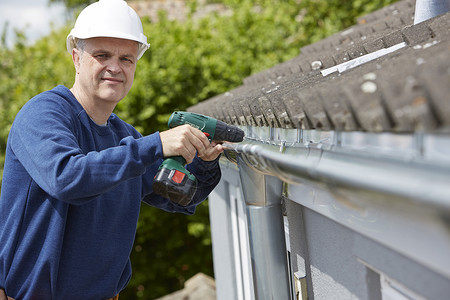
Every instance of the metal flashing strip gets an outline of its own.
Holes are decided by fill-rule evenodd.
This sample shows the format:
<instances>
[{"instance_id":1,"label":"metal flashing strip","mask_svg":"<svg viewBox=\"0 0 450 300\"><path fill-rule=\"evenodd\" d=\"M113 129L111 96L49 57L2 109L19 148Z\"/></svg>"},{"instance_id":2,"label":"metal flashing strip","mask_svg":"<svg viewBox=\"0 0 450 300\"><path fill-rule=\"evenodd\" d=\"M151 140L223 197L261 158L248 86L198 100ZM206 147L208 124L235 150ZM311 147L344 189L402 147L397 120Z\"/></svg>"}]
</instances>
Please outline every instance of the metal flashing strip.
<instances>
[{"instance_id":1,"label":"metal flashing strip","mask_svg":"<svg viewBox=\"0 0 450 300\"><path fill-rule=\"evenodd\" d=\"M257 171L277 177L289 183L313 183L329 185L340 188L380 194L384 196L400 198L420 204L450 212L450 153L447 149L450 144L450 136L421 134L409 135L352 133L342 132L323 132L312 130L276 130L265 128L247 128L248 138L241 144L226 144L225 148L240 155L243 162ZM284 140L283 137L290 137L295 140Z\"/></svg>"},{"instance_id":2,"label":"metal flashing strip","mask_svg":"<svg viewBox=\"0 0 450 300\"><path fill-rule=\"evenodd\" d=\"M367 54L346 62L326 69L320 72L324 77L335 72L342 73L346 71L356 67L369 62L405 47L407 44L404 42L397 44L388 48L381 49L377 51Z\"/></svg>"}]
</instances>

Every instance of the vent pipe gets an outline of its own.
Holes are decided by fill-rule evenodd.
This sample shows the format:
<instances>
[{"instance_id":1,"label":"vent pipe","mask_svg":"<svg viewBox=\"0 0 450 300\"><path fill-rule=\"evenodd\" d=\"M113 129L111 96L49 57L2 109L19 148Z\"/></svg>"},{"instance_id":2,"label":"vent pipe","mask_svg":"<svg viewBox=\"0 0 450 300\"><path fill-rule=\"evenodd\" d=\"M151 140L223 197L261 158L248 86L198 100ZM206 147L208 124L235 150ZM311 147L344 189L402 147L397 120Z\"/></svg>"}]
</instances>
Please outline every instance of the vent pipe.
<instances>
[{"instance_id":1,"label":"vent pipe","mask_svg":"<svg viewBox=\"0 0 450 300\"><path fill-rule=\"evenodd\" d=\"M417 0L416 3L415 9L414 24L418 24L431 18L438 16L447 12L450 10L450 0Z\"/></svg>"}]
</instances>

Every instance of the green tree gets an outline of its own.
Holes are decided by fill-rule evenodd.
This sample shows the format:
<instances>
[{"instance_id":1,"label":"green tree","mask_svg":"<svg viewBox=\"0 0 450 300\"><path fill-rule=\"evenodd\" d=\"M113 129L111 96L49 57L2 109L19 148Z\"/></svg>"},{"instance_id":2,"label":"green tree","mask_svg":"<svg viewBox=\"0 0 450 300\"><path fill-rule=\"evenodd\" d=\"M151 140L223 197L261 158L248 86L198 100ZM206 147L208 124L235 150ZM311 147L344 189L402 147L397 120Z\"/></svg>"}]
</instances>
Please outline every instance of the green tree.
<instances>
[{"instance_id":1,"label":"green tree","mask_svg":"<svg viewBox=\"0 0 450 300\"><path fill-rule=\"evenodd\" d=\"M55 3L62 2L68 10L73 11L77 10L86 6L92 3L97 2L96 0L49 0L49 2L50 4Z\"/></svg>"},{"instance_id":2,"label":"green tree","mask_svg":"<svg viewBox=\"0 0 450 300\"><path fill-rule=\"evenodd\" d=\"M240 85L245 77L298 55L301 47L321 39L354 24L355 18L393 2L393 0L278 0L272 1L266 0L252 1L225 0L216 2L225 3L234 13L225 15L213 14L201 19L189 19L184 22L170 21L161 13L161 22L153 23L143 17L144 30L152 46L138 63L134 84L128 96L120 102L115 111L121 118L135 126L143 135L166 129L168 117L175 110L184 110L189 106ZM213 276L208 212L208 203L199 206L194 216L166 213L143 204L132 257L134 274L128 287L121 295L121 299L152 299L182 288L185 281L199 271ZM32 45L26 45L24 33L16 32L15 44L8 49L4 42L0 45L0 169L3 165L7 136L14 117L23 104L36 94L62 84L71 87L74 79L74 67L65 48L65 39L70 29L70 25L56 30ZM50 0L54 2L61 1L74 11L91 1L73 0ZM195 1L190 1L191 9L196 9Z\"/></svg>"}]
</instances>

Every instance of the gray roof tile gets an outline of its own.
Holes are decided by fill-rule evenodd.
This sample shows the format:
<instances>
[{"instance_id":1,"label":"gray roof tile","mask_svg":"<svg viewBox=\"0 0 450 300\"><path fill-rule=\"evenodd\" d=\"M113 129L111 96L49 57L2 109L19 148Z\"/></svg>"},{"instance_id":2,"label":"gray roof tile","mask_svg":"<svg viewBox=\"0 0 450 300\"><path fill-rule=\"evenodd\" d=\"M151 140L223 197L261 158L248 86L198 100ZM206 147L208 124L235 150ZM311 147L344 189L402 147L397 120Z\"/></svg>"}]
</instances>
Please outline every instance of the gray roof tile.
<instances>
[{"instance_id":1,"label":"gray roof tile","mask_svg":"<svg viewBox=\"0 0 450 300\"><path fill-rule=\"evenodd\" d=\"M405 0L360 19L358 24L345 31L303 48L300 55L288 61L246 78L243 85L224 94L214 97L189 108L189 110L209 115L236 125L241 125L330 130L378 132L382 131L401 132L446 130L450 129L450 54L450 13L432 19L416 25L412 25L412 18L407 26L403 22L386 21L386 19L414 14L413 1ZM402 43L406 41L406 47L344 72L322 76L319 71L364 55ZM372 33L363 39L353 32L366 32L368 27ZM335 44L339 44L338 51Z\"/></svg>"}]
</instances>

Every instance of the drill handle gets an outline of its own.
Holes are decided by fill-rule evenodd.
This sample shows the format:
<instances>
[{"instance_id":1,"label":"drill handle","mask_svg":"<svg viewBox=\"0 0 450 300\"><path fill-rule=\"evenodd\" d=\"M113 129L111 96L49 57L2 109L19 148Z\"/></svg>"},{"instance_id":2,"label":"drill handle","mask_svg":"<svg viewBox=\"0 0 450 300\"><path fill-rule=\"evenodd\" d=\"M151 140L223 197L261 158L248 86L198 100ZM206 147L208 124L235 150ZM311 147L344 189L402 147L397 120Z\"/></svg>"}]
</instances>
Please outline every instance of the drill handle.
<instances>
[{"instance_id":1,"label":"drill handle","mask_svg":"<svg viewBox=\"0 0 450 300\"><path fill-rule=\"evenodd\" d=\"M186 160L181 156L172 156L174 157L166 158L167 159L171 159L175 161L182 166L185 166L186 164Z\"/></svg>"}]
</instances>

